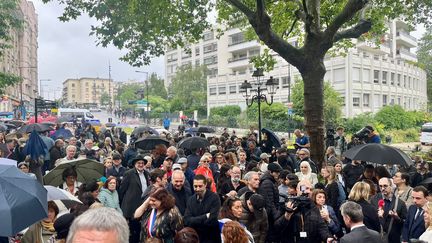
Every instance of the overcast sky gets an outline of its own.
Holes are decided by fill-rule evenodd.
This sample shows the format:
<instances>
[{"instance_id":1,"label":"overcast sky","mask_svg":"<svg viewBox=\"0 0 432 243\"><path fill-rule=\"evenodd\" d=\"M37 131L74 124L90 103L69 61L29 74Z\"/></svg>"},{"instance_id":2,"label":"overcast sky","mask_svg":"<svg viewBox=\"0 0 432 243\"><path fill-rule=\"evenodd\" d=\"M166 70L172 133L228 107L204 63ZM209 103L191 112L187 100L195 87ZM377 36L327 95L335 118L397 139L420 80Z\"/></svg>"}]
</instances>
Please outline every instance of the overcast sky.
<instances>
[{"instance_id":1,"label":"overcast sky","mask_svg":"<svg viewBox=\"0 0 432 243\"><path fill-rule=\"evenodd\" d=\"M111 76L114 81L143 80L147 77L145 74L135 73L136 70L151 72L156 72L159 76L164 77L164 59L161 57L154 59L150 65L139 68L133 67L126 63L119 60L123 53L112 46L105 48L96 46L96 38L89 35L91 24L96 22L85 15L79 17L78 20L64 23L59 21L57 17L61 15L63 8L56 3L43 4L41 0L33 0L38 15L39 29L38 38L39 80L44 80L49 79L52 81L42 81L43 94L45 98L53 99L53 95L57 99L61 94L62 82L69 78L94 77L108 78L108 64L111 63ZM424 28L420 27L416 32L412 33L416 38L420 38L424 32Z\"/></svg>"}]
</instances>

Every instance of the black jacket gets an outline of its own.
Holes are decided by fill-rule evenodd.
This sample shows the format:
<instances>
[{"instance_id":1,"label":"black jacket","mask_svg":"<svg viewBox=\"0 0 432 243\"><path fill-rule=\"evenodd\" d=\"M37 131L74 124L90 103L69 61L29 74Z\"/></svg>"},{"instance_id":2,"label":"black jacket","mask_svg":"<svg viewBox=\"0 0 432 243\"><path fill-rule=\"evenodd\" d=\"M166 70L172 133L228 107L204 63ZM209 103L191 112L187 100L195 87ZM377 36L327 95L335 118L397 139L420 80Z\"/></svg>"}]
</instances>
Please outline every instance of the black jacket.
<instances>
[{"instance_id":1,"label":"black jacket","mask_svg":"<svg viewBox=\"0 0 432 243\"><path fill-rule=\"evenodd\" d=\"M143 203L142 197L142 193L143 193L140 179L137 170L134 168L129 170L125 173L118 192L121 203L121 208L126 219L127 218L133 218L134 213L137 208ZM148 187L150 183L150 180L148 172L144 170L144 175L147 182Z\"/></svg>"},{"instance_id":2,"label":"black jacket","mask_svg":"<svg viewBox=\"0 0 432 243\"><path fill-rule=\"evenodd\" d=\"M378 216L377 209L372 205L368 202L364 200L359 200L361 201L356 201L362 208L363 216L364 214L364 219L363 221L366 227L377 232L381 232L381 228Z\"/></svg>"},{"instance_id":3,"label":"black jacket","mask_svg":"<svg viewBox=\"0 0 432 243\"><path fill-rule=\"evenodd\" d=\"M184 185L180 191L174 188L172 184L170 183L167 187L167 191L172 195L175 197L175 203L181 214L182 215L184 215L186 210L186 206L189 199L192 195L192 193L190 189L185 186Z\"/></svg>"},{"instance_id":4,"label":"black jacket","mask_svg":"<svg viewBox=\"0 0 432 243\"><path fill-rule=\"evenodd\" d=\"M277 219L275 223L275 227L276 231L280 234L281 243L305 242L309 243L316 242L326 242L331 235L326 224L320 215L319 210L311 201L305 204L307 205L291 216L290 220L286 219L284 214ZM300 237L300 232L305 231L308 237ZM301 219L301 215L303 215L304 226L302 228Z\"/></svg>"},{"instance_id":5,"label":"black jacket","mask_svg":"<svg viewBox=\"0 0 432 243\"><path fill-rule=\"evenodd\" d=\"M355 243L360 242L375 243L379 243L383 242L380 236L380 234L372 230L371 230L364 226L358 228L356 228L350 233L347 234L340 239L340 243ZM399 240L395 242L400 242Z\"/></svg>"},{"instance_id":6,"label":"black jacket","mask_svg":"<svg viewBox=\"0 0 432 243\"><path fill-rule=\"evenodd\" d=\"M217 194L207 190L205 194L204 193L204 197L200 202L195 195L191 196L188 201L187 206L184 217L185 226L194 228L197 232L201 243L220 243L221 241L218 218L218 214L221 206L219 198ZM207 213L211 213L209 217L206 216Z\"/></svg>"},{"instance_id":7,"label":"black jacket","mask_svg":"<svg viewBox=\"0 0 432 243\"><path fill-rule=\"evenodd\" d=\"M337 181L333 181L333 182L325 187L326 197L327 197L326 199L327 205L330 205L334 210L338 210L339 209L338 200L339 194L339 190L338 186Z\"/></svg>"},{"instance_id":8,"label":"black jacket","mask_svg":"<svg viewBox=\"0 0 432 243\"><path fill-rule=\"evenodd\" d=\"M273 224L273 223L279 216L279 212L277 208L279 201L279 192L277 187L277 183L273 176L270 173L270 171L268 171L264 173L260 179L260 184L258 189L258 193L263 196L266 202L265 210L267 211L269 224Z\"/></svg>"},{"instance_id":9,"label":"black jacket","mask_svg":"<svg viewBox=\"0 0 432 243\"><path fill-rule=\"evenodd\" d=\"M353 186L359 179L362 175L364 171L364 169L363 165L357 165L355 166L351 164L348 164L343 168L342 173L345 179L345 186L349 191Z\"/></svg>"}]
</instances>

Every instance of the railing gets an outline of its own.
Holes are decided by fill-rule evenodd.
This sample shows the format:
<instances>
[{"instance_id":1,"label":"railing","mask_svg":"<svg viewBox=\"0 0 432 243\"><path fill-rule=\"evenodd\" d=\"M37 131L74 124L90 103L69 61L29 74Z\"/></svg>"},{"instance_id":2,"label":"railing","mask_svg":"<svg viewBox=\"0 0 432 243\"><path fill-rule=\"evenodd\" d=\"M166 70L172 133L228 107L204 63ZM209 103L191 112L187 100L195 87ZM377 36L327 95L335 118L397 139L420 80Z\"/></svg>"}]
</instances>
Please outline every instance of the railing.
<instances>
[{"instance_id":1,"label":"railing","mask_svg":"<svg viewBox=\"0 0 432 243\"><path fill-rule=\"evenodd\" d=\"M399 31L395 34L398 36L403 36L408 38L416 42L417 42L417 39L416 38L412 36L408 33L401 31Z\"/></svg>"},{"instance_id":2,"label":"railing","mask_svg":"<svg viewBox=\"0 0 432 243\"><path fill-rule=\"evenodd\" d=\"M245 39L241 39L243 40L230 41L228 44L228 46L232 46L247 42L247 40Z\"/></svg>"},{"instance_id":3,"label":"railing","mask_svg":"<svg viewBox=\"0 0 432 243\"><path fill-rule=\"evenodd\" d=\"M248 59L248 57L246 56L242 57L236 58L230 58L228 59L228 63L236 62L239 61Z\"/></svg>"}]
</instances>

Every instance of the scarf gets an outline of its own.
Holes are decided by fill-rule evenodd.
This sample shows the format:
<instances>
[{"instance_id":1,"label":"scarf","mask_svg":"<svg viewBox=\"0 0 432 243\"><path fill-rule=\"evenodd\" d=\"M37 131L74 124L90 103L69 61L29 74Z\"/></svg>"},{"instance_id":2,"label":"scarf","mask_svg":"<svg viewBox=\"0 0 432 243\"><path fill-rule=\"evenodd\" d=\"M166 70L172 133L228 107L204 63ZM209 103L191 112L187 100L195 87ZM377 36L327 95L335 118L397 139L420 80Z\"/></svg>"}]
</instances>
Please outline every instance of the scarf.
<instances>
[{"instance_id":1,"label":"scarf","mask_svg":"<svg viewBox=\"0 0 432 243\"><path fill-rule=\"evenodd\" d=\"M156 225L157 213L157 209L153 208L151 212L150 216L148 220L146 228L147 228L148 236L150 238L156 237L156 229L155 231Z\"/></svg>"},{"instance_id":2,"label":"scarf","mask_svg":"<svg viewBox=\"0 0 432 243\"><path fill-rule=\"evenodd\" d=\"M55 232L54 223L52 222L47 222L43 220L42 219L41 223L43 230L46 231Z\"/></svg>"}]
</instances>

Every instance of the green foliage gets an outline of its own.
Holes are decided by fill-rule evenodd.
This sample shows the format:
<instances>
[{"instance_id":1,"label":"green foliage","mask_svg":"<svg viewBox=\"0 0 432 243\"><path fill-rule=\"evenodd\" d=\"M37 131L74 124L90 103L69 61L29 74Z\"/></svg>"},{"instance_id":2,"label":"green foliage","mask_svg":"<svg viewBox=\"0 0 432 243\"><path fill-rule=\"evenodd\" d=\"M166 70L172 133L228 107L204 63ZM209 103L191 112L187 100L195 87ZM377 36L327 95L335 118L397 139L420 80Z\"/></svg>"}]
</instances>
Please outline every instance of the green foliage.
<instances>
[{"instance_id":1,"label":"green foliage","mask_svg":"<svg viewBox=\"0 0 432 243\"><path fill-rule=\"evenodd\" d=\"M11 33L12 34L14 30L20 30L22 26L23 21L20 14L18 14L18 8L19 0L1 0L0 3L0 56L4 55L4 50L11 47L10 42L12 39Z\"/></svg>"},{"instance_id":2,"label":"green foliage","mask_svg":"<svg viewBox=\"0 0 432 243\"><path fill-rule=\"evenodd\" d=\"M386 129L405 129L413 127L415 125L415 121L409 115L401 106L396 105L394 106L386 106L382 108L376 113L375 118L376 121L383 124Z\"/></svg>"},{"instance_id":3,"label":"green foliage","mask_svg":"<svg viewBox=\"0 0 432 243\"><path fill-rule=\"evenodd\" d=\"M390 136L392 139L392 143L397 143L414 142L418 142L419 140L419 132L420 132L418 128L408 128L410 129L402 130L386 130L385 133L386 136Z\"/></svg>"},{"instance_id":4,"label":"green foliage","mask_svg":"<svg viewBox=\"0 0 432 243\"><path fill-rule=\"evenodd\" d=\"M419 65L426 71L427 75L427 94L429 102L432 102L432 28L428 28L422 38L419 40L417 52L417 56Z\"/></svg>"},{"instance_id":5,"label":"green foliage","mask_svg":"<svg viewBox=\"0 0 432 243\"><path fill-rule=\"evenodd\" d=\"M341 110L343 102L342 98L338 92L327 82L325 82L324 87L324 116L325 124L334 125L339 123L342 115L342 110ZM296 80L293 86L291 95L293 103L293 107L295 114L300 116L304 116L303 105L304 107L304 83L300 80Z\"/></svg>"},{"instance_id":6,"label":"green foliage","mask_svg":"<svg viewBox=\"0 0 432 243\"><path fill-rule=\"evenodd\" d=\"M22 82L22 78L18 76L11 74L4 73L0 72L0 94L4 94L6 88L9 86Z\"/></svg>"},{"instance_id":7,"label":"green foliage","mask_svg":"<svg viewBox=\"0 0 432 243\"><path fill-rule=\"evenodd\" d=\"M156 73L152 73L149 79L149 85L150 95L162 97L163 99L167 99L168 95L167 96L167 91L164 84L164 80L163 79L158 77Z\"/></svg>"},{"instance_id":8,"label":"green foliage","mask_svg":"<svg viewBox=\"0 0 432 243\"><path fill-rule=\"evenodd\" d=\"M269 53L269 49L265 49L263 54L250 58L250 63L254 63L253 64L256 69L262 69L266 72L272 71L277 62L275 58Z\"/></svg>"},{"instance_id":9,"label":"green foliage","mask_svg":"<svg viewBox=\"0 0 432 243\"><path fill-rule=\"evenodd\" d=\"M231 127L235 128L238 127L238 120L240 113L241 115L241 110L239 106L237 105L228 105L226 106L218 107L214 107L210 109L210 113L208 121L210 126L211 125L216 126Z\"/></svg>"},{"instance_id":10,"label":"green foliage","mask_svg":"<svg viewBox=\"0 0 432 243\"><path fill-rule=\"evenodd\" d=\"M190 66L186 66L178 69L176 75L173 77L172 82L169 88L170 92L173 96L171 102L171 111L183 111L191 113L195 110L198 110L198 113L202 115L207 113L207 83L206 74L207 70L206 66L195 67L193 68Z\"/></svg>"},{"instance_id":11,"label":"green foliage","mask_svg":"<svg viewBox=\"0 0 432 243\"><path fill-rule=\"evenodd\" d=\"M116 99L120 101L121 107L123 109L131 109L136 107L136 105L131 105L127 103L130 101L136 100L140 99L140 98L136 92L137 90L142 89L143 89L143 85L141 84L124 84L119 88L118 93Z\"/></svg>"},{"instance_id":12,"label":"green foliage","mask_svg":"<svg viewBox=\"0 0 432 243\"><path fill-rule=\"evenodd\" d=\"M210 116L216 115L220 116L233 117L240 115L241 111L240 107L237 105L225 105L227 106L215 107L211 108L210 111Z\"/></svg>"},{"instance_id":13,"label":"green foliage","mask_svg":"<svg viewBox=\"0 0 432 243\"><path fill-rule=\"evenodd\" d=\"M100 97L100 104L103 105L108 105L110 102L110 96L107 92L103 92Z\"/></svg>"},{"instance_id":14,"label":"green foliage","mask_svg":"<svg viewBox=\"0 0 432 243\"><path fill-rule=\"evenodd\" d=\"M355 133L367 125L372 125L376 123L374 116L372 113L368 112L369 113L364 113L352 118L345 119L345 121L341 124L345 129L346 132L351 134Z\"/></svg>"}]
</instances>

